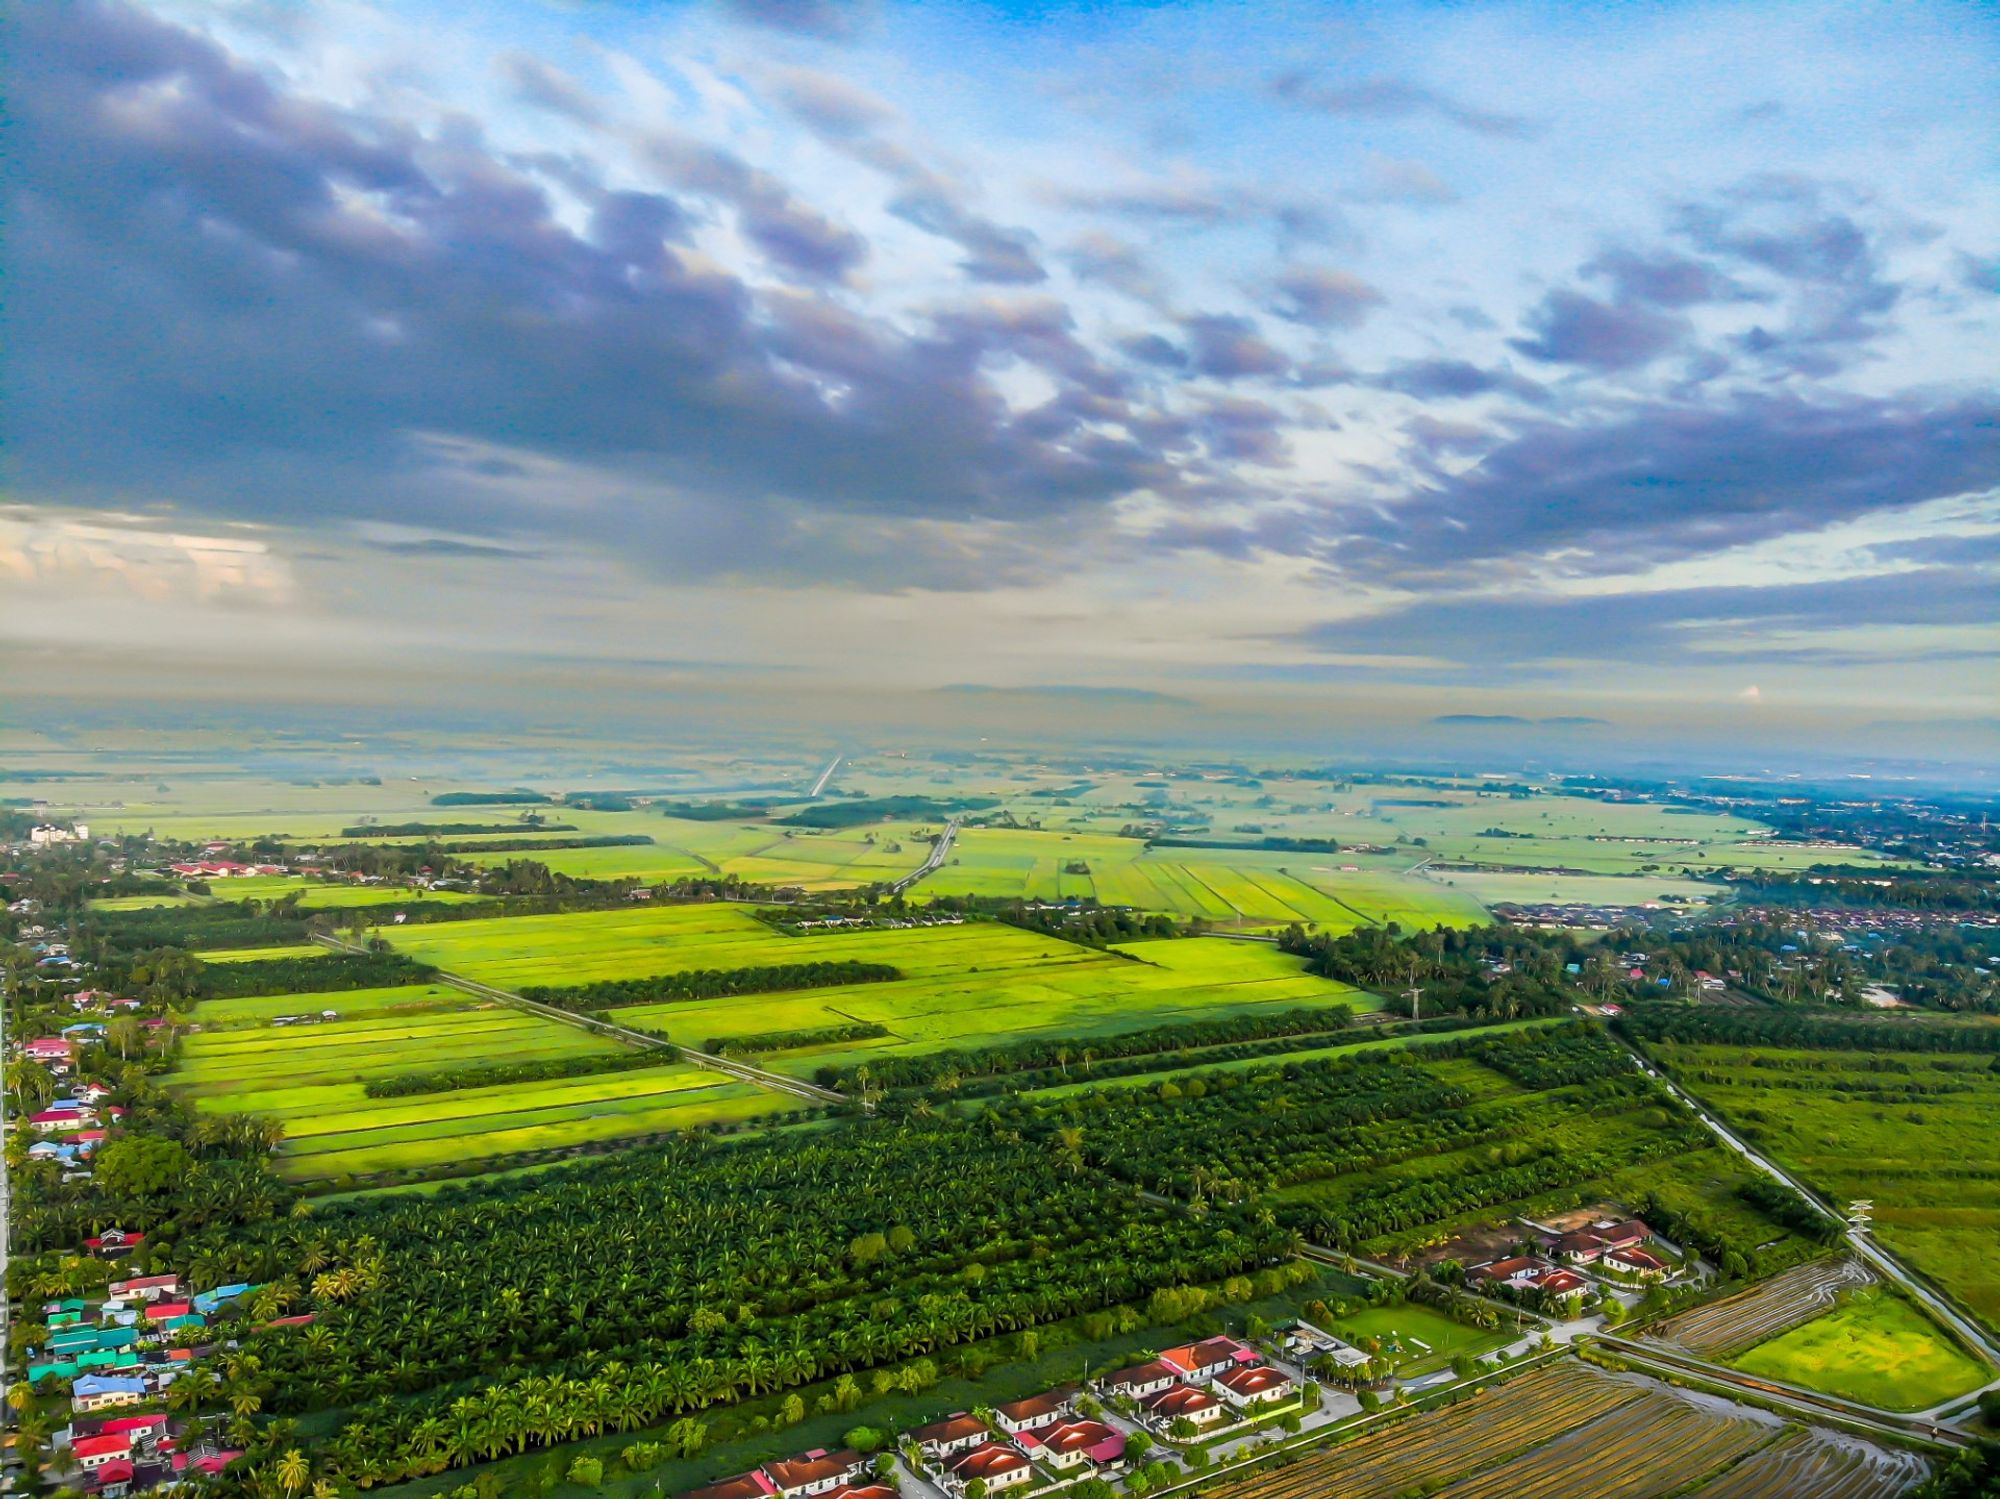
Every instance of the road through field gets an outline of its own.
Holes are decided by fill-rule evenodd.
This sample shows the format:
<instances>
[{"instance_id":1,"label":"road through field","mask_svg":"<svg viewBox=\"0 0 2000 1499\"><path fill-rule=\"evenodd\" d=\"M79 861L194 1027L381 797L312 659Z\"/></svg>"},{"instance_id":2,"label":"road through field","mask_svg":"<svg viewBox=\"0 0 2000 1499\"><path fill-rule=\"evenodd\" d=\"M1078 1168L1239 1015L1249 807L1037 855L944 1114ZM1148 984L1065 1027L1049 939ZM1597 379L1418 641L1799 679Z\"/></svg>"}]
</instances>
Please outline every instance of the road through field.
<instances>
[{"instance_id":1,"label":"road through field","mask_svg":"<svg viewBox=\"0 0 2000 1499\"><path fill-rule=\"evenodd\" d=\"M732 1075L737 1079L817 1103L845 1102L844 1096L833 1090L767 1070L735 1058L722 1057L665 1040L592 1015L586 1015L542 1003L468 977L438 969L437 981L474 995L615 1039L629 1045L673 1052L691 1064ZM327 933L315 940L336 950L357 953L363 950Z\"/></svg>"},{"instance_id":2,"label":"road through field","mask_svg":"<svg viewBox=\"0 0 2000 1499\"><path fill-rule=\"evenodd\" d=\"M1911 1273L1892 1255L1879 1247L1868 1234L1848 1226L1843 1237L1856 1253L1940 1318L1991 1364L2000 1364L2000 1347L1987 1334ZM1655 1065L1642 1051L1618 1037L1642 1067L1652 1074L1722 1142L1752 1164L1845 1222L1844 1218L1816 1192L1750 1146ZM1947 1404L1958 1405L1965 1397L1961 1396Z\"/></svg>"},{"instance_id":3,"label":"road through field","mask_svg":"<svg viewBox=\"0 0 2000 1499\"><path fill-rule=\"evenodd\" d=\"M957 814L947 819L942 831L925 863L918 869L896 881L890 888L892 893L898 894L944 865L964 814Z\"/></svg>"}]
</instances>

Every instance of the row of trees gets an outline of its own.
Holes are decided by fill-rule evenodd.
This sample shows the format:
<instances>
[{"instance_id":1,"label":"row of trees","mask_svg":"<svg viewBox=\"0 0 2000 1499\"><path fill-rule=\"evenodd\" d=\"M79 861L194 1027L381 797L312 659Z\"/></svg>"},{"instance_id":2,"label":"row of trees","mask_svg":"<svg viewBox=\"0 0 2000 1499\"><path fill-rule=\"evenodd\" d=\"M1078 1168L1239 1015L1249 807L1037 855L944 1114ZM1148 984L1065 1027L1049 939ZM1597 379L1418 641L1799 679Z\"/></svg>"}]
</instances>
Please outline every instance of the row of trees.
<instances>
[{"instance_id":1,"label":"row of trees","mask_svg":"<svg viewBox=\"0 0 2000 1499\"><path fill-rule=\"evenodd\" d=\"M580 1012L653 1003L690 1001L744 994L792 991L894 981L905 975L890 964L843 960L723 969L688 970L639 978L607 980L572 986L528 986L519 991L524 998Z\"/></svg>"}]
</instances>

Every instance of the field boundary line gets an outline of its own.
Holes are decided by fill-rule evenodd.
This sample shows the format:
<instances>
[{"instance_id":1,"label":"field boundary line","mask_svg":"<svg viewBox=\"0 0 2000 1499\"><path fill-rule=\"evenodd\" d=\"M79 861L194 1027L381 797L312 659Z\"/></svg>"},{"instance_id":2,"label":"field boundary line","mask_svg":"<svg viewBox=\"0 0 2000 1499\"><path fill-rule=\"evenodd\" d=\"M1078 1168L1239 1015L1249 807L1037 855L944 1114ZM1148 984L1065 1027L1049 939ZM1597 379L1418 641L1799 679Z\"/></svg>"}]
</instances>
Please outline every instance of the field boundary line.
<instances>
[{"instance_id":1,"label":"field boundary line","mask_svg":"<svg viewBox=\"0 0 2000 1499\"><path fill-rule=\"evenodd\" d=\"M548 1005L468 977L438 968L435 981L484 998L622 1042L627 1045L669 1051L693 1065L735 1076L739 1079L819 1104L846 1102L843 1094L731 1058L725 1058L601 1019ZM318 935L315 940L335 950L355 954L366 951L328 933Z\"/></svg>"}]
</instances>

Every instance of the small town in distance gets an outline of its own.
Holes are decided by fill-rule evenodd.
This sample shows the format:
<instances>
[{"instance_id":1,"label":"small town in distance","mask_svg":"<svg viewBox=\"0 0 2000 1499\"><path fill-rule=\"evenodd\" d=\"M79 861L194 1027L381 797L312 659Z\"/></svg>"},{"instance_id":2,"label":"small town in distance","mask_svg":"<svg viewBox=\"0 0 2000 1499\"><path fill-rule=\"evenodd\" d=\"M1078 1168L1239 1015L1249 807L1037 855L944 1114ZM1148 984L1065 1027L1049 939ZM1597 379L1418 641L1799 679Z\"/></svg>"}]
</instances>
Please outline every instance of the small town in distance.
<instances>
[{"instance_id":1,"label":"small town in distance","mask_svg":"<svg viewBox=\"0 0 2000 1499\"><path fill-rule=\"evenodd\" d=\"M16 1487L119 1496L177 1485L259 1493L806 1495L1402 1494L1423 1483L1498 1495L1542 1484L1720 1495L1913 1493L1978 1458L2000 1395L1980 1164L1993 1158L2000 838L1976 798L1829 794L1804 786L985 752L975 762L852 746L836 762L695 755L654 781L484 784L408 772L273 779L153 766L6 782L9 1474Z\"/></svg>"}]
</instances>

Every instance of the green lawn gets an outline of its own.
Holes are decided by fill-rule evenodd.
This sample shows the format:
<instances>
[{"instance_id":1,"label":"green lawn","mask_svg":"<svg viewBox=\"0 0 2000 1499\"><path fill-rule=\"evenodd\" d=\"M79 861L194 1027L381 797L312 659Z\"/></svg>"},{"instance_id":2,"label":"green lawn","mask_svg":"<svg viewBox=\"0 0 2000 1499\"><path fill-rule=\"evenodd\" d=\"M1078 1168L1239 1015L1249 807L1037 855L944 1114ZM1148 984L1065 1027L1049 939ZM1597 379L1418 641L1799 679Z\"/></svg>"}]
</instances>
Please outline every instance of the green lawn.
<instances>
[{"instance_id":1,"label":"green lawn","mask_svg":"<svg viewBox=\"0 0 2000 1499\"><path fill-rule=\"evenodd\" d=\"M383 905L407 906L428 903L462 904L481 898L466 892L420 890L399 885L332 882L300 876L249 876L211 881L209 888L214 899L231 901L249 899L265 902L276 901L294 892L302 892L299 904L306 909L345 909Z\"/></svg>"},{"instance_id":2,"label":"green lawn","mask_svg":"<svg viewBox=\"0 0 2000 1499\"><path fill-rule=\"evenodd\" d=\"M1743 1352L1732 1362L1744 1372L1783 1380L1888 1410L1905 1411L1931 1408L1981 1386L1993 1374L1953 1342L1910 1303L1882 1288L1847 1294L1835 1310Z\"/></svg>"},{"instance_id":3,"label":"green lawn","mask_svg":"<svg viewBox=\"0 0 2000 1499\"><path fill-rule=\"evenodd\" d=\"M1444 1367L1462 1353L1477 1356L1507 1346L1517 1336L1510 1331L1490 1332L1461 1324L1430 1307L1412 1303L1367 1308L1328 1323L1326 1330L1365 1350L1370 1339L1380 1343L1380 1357L1390 1358L1398 1374L1408 1377Z\"/></svg>"}]
</instances>

